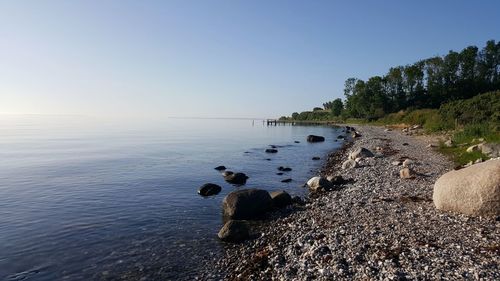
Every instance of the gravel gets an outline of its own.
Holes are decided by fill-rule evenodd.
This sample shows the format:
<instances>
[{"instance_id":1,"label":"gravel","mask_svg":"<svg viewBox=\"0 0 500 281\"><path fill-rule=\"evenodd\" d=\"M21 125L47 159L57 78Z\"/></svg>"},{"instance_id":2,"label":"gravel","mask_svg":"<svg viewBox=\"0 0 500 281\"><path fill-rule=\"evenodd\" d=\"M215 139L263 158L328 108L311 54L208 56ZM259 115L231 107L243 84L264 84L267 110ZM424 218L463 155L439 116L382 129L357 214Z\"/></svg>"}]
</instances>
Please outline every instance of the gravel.
<instances>
[{"instance_id":1,"label":"gravel","mask_svg":"<svg viewBox=\"0 0 500 281\"><path fill-rule=\"evenodd\" d=\"M329 155L326 165L321 172L322 176L339 175L351 181L334 190L308 196L305 206L295 205L271 214L263 221L252 227L256 238L239 244L224 244L224 256L207 261L206 270L197 278L204 280L416 280L500 280L500 218L472 217L435 210L432 200L433 185L439 176L453 168L453 163L430 147L426 142L396 131L385 132L382 127L356 126L362 137L354 140L342 149ZM374 153L376 157L362 159L357 168L342 170L339 165L348 158L348 152L360 147L365 147ZM391 163L411 159L409 165L416 175L413 179L401 179L399 173L402 167Z\"/></svg>"}]
</instances>

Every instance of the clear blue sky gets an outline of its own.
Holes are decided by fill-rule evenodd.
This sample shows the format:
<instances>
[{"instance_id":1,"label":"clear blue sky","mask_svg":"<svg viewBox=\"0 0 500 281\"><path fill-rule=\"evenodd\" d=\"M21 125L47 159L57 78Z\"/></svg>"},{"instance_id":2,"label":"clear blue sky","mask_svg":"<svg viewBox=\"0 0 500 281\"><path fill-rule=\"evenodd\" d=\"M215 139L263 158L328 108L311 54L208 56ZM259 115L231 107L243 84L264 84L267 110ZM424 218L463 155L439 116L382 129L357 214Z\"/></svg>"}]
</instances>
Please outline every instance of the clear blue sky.
<instances>
[{"instance_id":1,"label":"clear blue sky","mask_svg":"<svg viewBox=\"0 0 500 281\"><path fill-rule=\"evenodd\" d=\"M459 50L470 45L483 46L488 39L500 40L500 1L297 1L100 1L0 1L0 114L78 114L100 116L161 118L167 116L234 117L275 117L312 108L342 95L344 80L350 77L365 78L383 74L392 66L408 64L427 57L446 54L450 49Z\"/></svg>"}]
</instances>

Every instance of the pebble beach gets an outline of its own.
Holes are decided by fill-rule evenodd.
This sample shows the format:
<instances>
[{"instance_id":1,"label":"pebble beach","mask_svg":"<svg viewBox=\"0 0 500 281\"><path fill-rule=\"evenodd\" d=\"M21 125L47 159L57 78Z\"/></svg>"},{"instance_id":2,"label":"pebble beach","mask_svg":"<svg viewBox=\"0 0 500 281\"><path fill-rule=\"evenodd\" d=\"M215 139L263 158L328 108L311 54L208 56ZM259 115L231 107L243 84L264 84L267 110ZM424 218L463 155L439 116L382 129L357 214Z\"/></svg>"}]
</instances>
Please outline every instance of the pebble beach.
<instances>
[{"instance_id":1,"label":"pebble beach","mask_svg":"<svg viewBox=\"0 0 500 281\"><path fill-rule=\"evenodd\" d=\"M237 244L225 243L223 256L207 262L207 269L198 279L205 280L500 280L500 222L498 217L475 217L437 210L432 201L434 183L441 175L453 169L453 163L429 146L427 141L403 134L399 130L389 131L381 127L365 126L355 126L361 137L348 141L343 148L328 155L325 165L319 174L323 176L342 176L347 182L332 190L310 194L303 204L296 204L270 214L262 221L252 224L254 238ZM342 170L342 162L347 159L349 152L362 147L369 149L376 156L360 160L356 168ZM395 164L406 159L415 175L411 178L400 178L402 166Z\"/></svg>"}]
</instances>

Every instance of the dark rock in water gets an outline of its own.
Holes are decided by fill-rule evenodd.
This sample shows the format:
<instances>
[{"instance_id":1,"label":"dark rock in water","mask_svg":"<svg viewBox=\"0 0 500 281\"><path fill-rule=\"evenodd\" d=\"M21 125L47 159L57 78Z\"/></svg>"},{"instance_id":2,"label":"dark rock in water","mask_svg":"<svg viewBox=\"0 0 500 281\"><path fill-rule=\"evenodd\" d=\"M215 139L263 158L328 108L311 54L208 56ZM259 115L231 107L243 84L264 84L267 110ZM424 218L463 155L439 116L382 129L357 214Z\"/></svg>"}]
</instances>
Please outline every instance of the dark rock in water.
<instances>
[{"instance_id":1,"label":"dark rock in water","mask_svg":"<svg viewBox=\"0 0 500 281\"><path fill-rule=\"evenodd\" d=\"M408 146L410 144L406 143L401 144L404 146Z\"/></svg>"},{"instance_id":2,"label":"dark rock in water","mask_svg":"<svg viewBox=\"0 0 500 281\"><path fill-rule=\"evenodd\" d=\"M247 151L243 152L246 154L250 154L252 152Z\"/></svg>"},{"instance_id":3,"label":"dark rock in water","mask_svg":"<svg viewBox=\"0 0 500 281\"><path fill-rule=\"evenodd\" d=\"M278 208L282 208L287 206L291 204L292 203L292 199L290 195L287 192L283 191L273 191L275 192L270 192L270 195L272 199L273 203L274 206Z\"/></svg>"},{"instance_id":4,"label":"dark rock in water","mask_svg":"<svg viewBox=\"0 0 500 281\"><path fill-rule=\"evenodd\" d=\"M223 200L223 213L226 218L233 219L252 219L257 218L272 208L273 205L271 196L267 191L259 189L244 189L229 193Z\"/></svg>"},{"instance_id":5,"label":"dark rock in water","mask_svg":"<svg viewBox=\"0 0 500 281\"><path fill-rule=\"evenodd\" d=\"M278 170L284 172L288 172L292 170L291 168L287 167L280 166L279 168L278 166Z\"/></svg>"},{"instance_id":6,"label":"dark rock in water","mask_svg":"<svg viewBox=\"0 0 500 281\"><path fill-rule=\"evenodd\" d=\"M265 152L268 153L276 153L279 151L276 149L266 149Z\"/></svg>"},{"instance_id":7,"label":"dark rock in water","mask_svg":"<svg viewBox=\"0 0 500 281\"><path fill-rule=\"evenodd\" d=\"M294 143L300 143L300 141L294 141Z\"/></svg>"},{"instance_id":8,"label":"dark rock in water","mask_svg":"<svg viewBox=\"0 0 500 281\"><path fill-rule=\"evenodd\" d=\"M310 142L321 142L325 141L325 138L322 136L310 135L307 137L307 141Z\"/></svg>"},{"instance_id":9,"label":"dark rock in water","mask_svg":"<svg viewBox=\"0 0 500 281\"><path fill-rule=\"evenodd\" d=\"M346 137L342 135L340 135L336 137L338 138L336 139L343 139Z\"/></svg>"},{"instance_id":10,"label":"dark rock in water","mask_svg":"<svg viewBox=\"0 0 500 281\"><path fill-rule=\"evenodd\" d=\"M273 159L268 158L265 160L270 161Z\"/></svg>"},{"instance_id":11,"label":"dark rock in water","mask_svg":"<svg viewBox=\"0 0 500 281\"><path fill-rule=\"evenodd\" d=\"M220 171L226 170L226 167L224 166L218 166L214 168L215 170Z\"/></svg>"},{"instance_id":12,"label":"dark rock in water","mask_svg":"<svg viewBox=\"0 0 500 281\"><path fill-rule=\"evenodd\" d=\"M243 241L249 238L249 228L246 222L241 220L229 220L221 229L218 234L218 236L222 241L235 243Z\"/></svg>"},{"instance_id":13,"label":"dark rock in water","mask_svg":"<svg viewBox=\"0 0 500 281\"><path fill-rule=\"evenodd\" d=\"M245 181L249 178L243 173L232 173L223 177L229 183L239 185L243 185L247 182Z\"/></svg>"},{"instance_id":14,"label":"dark rock in water","mask_svg":"<svg viewBox=\"0 0 500 281\"><path fill-rule=\"evenodd\" d=\"M234 174L232 171L227 170L222 173L223 177L226 177L231 175Z\"/></svg>"},{"instance_id":15,"label":"dark rock in water","mask_svg":"<svg viewBox=\"0 0 500 281\"><path fill-rule=\"evenodd\" d=\"M352 135L353 138L357 138L361 137L361 134L359 132L355 131L354 131Z\"/></svg>"},{"instance_id":16,"label":"dark rock in water","mask_svg":"<svg viewBox=\"0 0 500 281\"><path fill-rule=\"evenodd\" d=\"M275 145L268 145L272 148L277 148L277 146Z\"/></svg>"},{"instance_id":17,"label":"dark rock in water","mask_svg":"<svg viewBox=\"0 0 500 281\"><path fill-rule=\"evenodd\" d=\"M312 160L319 160L322 158L315 156L317 157L312 157Z\"/></svg>"},{"instance_id":18,"label":"dark rock in water","mask_svg":"<svg viewBox=\"0 0 500 281\"><path fill-rule=\"evenodd\" d=\"M337 142L339 140L336 139L333 141Z\"/></svg>"},{"instance_id":19,"label":"dark rock in water","mask_svg":"<svg viewBox=\"0 0 500 281\"><path fill-rule=\"evenodd\" d=\"M285 179L281 180L282 183L288 183L292 181L292 179L290 178Z\"/></svg>"},{"instance_id":20,"label":"dark rock in water","mask_svg":"<svg viewBox=\"0 0 500 281\"><path fill-rule=\"evenodd\" d=\"M221 190L222 189L219 185L211 183L208 183L203 185L199 188L198 193L203 196L209 196L218 194Z\"/></svg>"},{"instance_id":21,"label":"dark rock in water","mask_svg":"<svg viewBox=\"0 0 500 281\"><path fill-rule=\"evenodd\" d=\"M279 173L276 173L276 175L283 175L285 173L281 172L277 172Z\"/></svg>"}]
</instances>

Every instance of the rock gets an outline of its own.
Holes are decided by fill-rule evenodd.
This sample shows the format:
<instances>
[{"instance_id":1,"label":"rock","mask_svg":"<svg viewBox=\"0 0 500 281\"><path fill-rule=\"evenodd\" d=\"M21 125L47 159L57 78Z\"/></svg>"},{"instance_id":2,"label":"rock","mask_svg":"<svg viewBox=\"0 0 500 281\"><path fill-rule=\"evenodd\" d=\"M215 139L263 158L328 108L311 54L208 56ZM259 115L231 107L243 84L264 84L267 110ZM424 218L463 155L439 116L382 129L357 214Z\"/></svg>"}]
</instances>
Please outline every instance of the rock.
<instances>
[{"instance_id":1,"label":"rock","mask_svg":"<svg viewBox=\"0 0 500 281\"><path fill-rule=\"evenodd\" d=\"M221 190L222 189L219 185L211 183L207 183L203 185L198 189L198 194L202 195L203 196L209 196L218 194Z\"/></svg>"},{"instance_id":2,"label":"rock","mask_svg":"<svg viewBox=\"0 0 500 281\"><path fill-rule=\"evenodd\" d=\"M387 128L383 130L386 132L389 132L393 130L389 128Z\"/></svg>"},{"instance_id":3,"label":"rock","mask_svg":"<svg viewBox=\"0 0 500 281\"><path fill-rule=\"evenodd\" d=\"M300 197L299 196L295 196L293 197L292 198L292 203L294 204L303 205L305 204L304 200Z\"/></svg>"},{"instance_id":4,"label":"rock","mask_svg":"<svg viewBox=\"0 0 500 281\"><path fill-rule=\"evenodd\" d=\"M478 145L481 152L482 153L491 158L493 158L500 157L500 144L484 143Z\"/></svg>"},{"instance_id":5,"label":"rock","mask_svg":"<svg viewBox=\"0 0 500 281\"><path fill-rule=\"evenodd\" d=\"M266 149L265 152L268 153L276 153L279 151L276 149L272 148L270 149Z\"/></svg>"},{"instance_id":6,"label":"rock","mask_svg":"<svg viewBox=\"0 0 500 281\"><path fill-rule=\"evenodd\" d=\"M274 191L269 193L272 199L273 203L274 206L278 208L282 208L287 206L291 204L292 202L292 197L285 191Z\"/></svg>"},{"instance_id":7,"label":"rock","mask_svg":"<svg viewBox=\"0 0 500 281\"><path fill-rule=\"evenodd\" d=\"M410 128L412 130L420 129L423 127L420 125L415 125Z\"/></svg>"},{"instance_id":8,"label":"rock","mask_svg":"<svg viewBox=\"0 0 500 281\"><path fill-rule=\"evenodd\" d=\"M223 177L226 177L231 175L234 174L232 171L229 171L227 170L222 173Z\"/></svg>"},{"instance_id":9,"label":"rock","mask_svg":"<svg viewBox=\"0 0 500 281\"><path fill-rule=\"evenodd\" d=\"M332 183L325 178L323 177L317 176L308 180L307 185L311 191L315 192L319 191L326 190L330 189L332 187Z\"/></svg>"},{"instance_id":10,"label":"rock","mask_svg":"<svg viewBox=\"0 0 500 281\"><path fill-rule=\"evenodd\" d=\"M402 132L407 133L408 132L408 128L404 128L403 130L402 128Z\"/></svg>"},{"instance_id":11,"label":"rock","mask_svg":"<svg viewBox=\"0 0 500 281\"><path fill-rule=\"evenodd\" d=\"M391 165L398 166L402 164L402 162L400 161L394 161L390 163L393 164Z\"/></svg>"},{"instance_id":12,"label":"rock","mask_svg":"<svg viewBox=\"0 0 500 281\"><path fill-rule=\"evenodd\" d=\"M312 157L312 160L319 160L322 158L315 156L317 157Z\"/></svg>"},{"instance_id":13,"label":"rock","mask_svg":"<svg viewBox=\"0 0 500 281\"><path fill-rule=\"evenodd\" d=\"M414 171L407 167L400 170L400 178L403 179L410 179L415 177L415 175Z\"/></svg>"},{"instance_id":14,"label":"rock","mask_svg":"<svg viewBox=\"0 0 500 281\"><path fill-rule=\"evenodd\" d=\"M474 151L478 151L480 150L479 145L473 145L469 147L465 150L469 153L474 152Z\"/></svg>"},{"instance_id":15,"label":"rock","mask_svg":"<svg viewBox=\"0 0 500 281\"><path fill-rule=\"evenodd\" d=\"M343 139L346 137L342 135L340 135L336 137L338 138L336 139Z\"/></svg>"},{"instance_id":16,"label":"rock","mask_svg":"<svg viewBox=\"0 0 500 281\"><path fill-rule=\"evenodd\" d=\"M383 151L383 148L378 146L375 148L376 151L381 152Z\"/></svg>"},{"instance_id":17,"label":"rock","mask_svg":"<svg viewBox=\"0 0 500 281\"><path fill-rule=\"evenodd\" d=\"M475 160L477 161L474 161L475 164L483 162L483 159L482 158L478 158L478 159Z\"/></svg>"},{"instance_id":18,"label":"rock","mask_svg":"<svg viewBox=\"0 0 500 281\"><path fill-rule=\"evenodd\" d=\"M453 141L450 139L446 141L445 140L444 145L447 147L452 147L453 145Z\"/></svg>"},{"instance_id":19,"label":"rock","mask_svg":"<svg viewBox=\"0 0 500 281\"><path fill-rule=\"evenodd\" d=\"M294 141L294 143L300 143L300 141Z\"/></svg>"},{"instance_id":20,"label":"rock","mask_svg":"<svg viewBox=\"0 0 500 281\"><path fill-rule=\"evenodd\" d=\"M292 168L288 167L285 167L281 166L277 168L279 169L278 170L283 172L287 172L292 171Z\"/></svg>"},{"instance_id":21,"label":"rock","mask_svg":"<svg viewBox=\"0 0 500 281\"><path fill-rule=\"evenodd\" d=\"M225 181L232 184L241 185L245 184L247 179L248 179L248 175L247 177L244 173L234 173L230 172L232 173L224 176Z\"/></svg>"},{"instance_id":22,"label":"rock","mask_svg":"<svg viewBox=\"0 0 500 281\"><path fill-rule=\"evenodd\" d=\"M404 168L405 167L408 167L415 162L413 162L413 161L409 159L405 159L402 164Z\"/></svg>"},{"instance_id":23,"label":"rock","mask_svg":"<svg viewBox=\"0 0 500 281\"><path fill-rule=\"evenodd\" d=\"M369 150L363 147L360 147L349 154L349 159L355 159L359 157L361 158L374 157L374 154Z\"/></svg>"},{"instance_id":24,"label":"rock","mask_svg":"<svg viewBox=\"0 0 500 281\"><path fill-rule=\"evenodd\" d=\"M218 166L214 168L215 170L220 171L226 170L226 167L224 166Z\"/></svg>"},{"instance_id":25,"label":"rock","mask_svg":"<svg viewBox=\"0 0 500 281\"><path fill-rule=\"evenodd\" d=\"M281 172L277 172L279 173L276 173L276 175L283 175L285 173Z\"/></svg>"},{"instance_id":26,"label":"rock","mask_svg":"<svg viewBox=\"0 0 500 281\"><path fill-rule=\"evenodd\" d=\"M342 169L350 169L354 168L358 166L358 163L354 160L350 159L343 162L342 167Z\"/></svg>"},{"instance_id":27,"label":"rock","mask_svg":"<svg viewBox=\"0 0 500 281\"><path fill-rule=\"evenodd\" d=\"M267 161L271 161L273 159L269 158L264 159Z\"/></svg>"},{"instance_id":28,"label":"rock","mask_svg":"<svg viewBox=\"0 0 500 281\"><path fill-rule=\"evenodd\" d=\"M429 144L425 147L430 148L436 147L437 146L433 144Z\"/></svg>"},{"instance_id":29,"label":"rock","mask_svg":"<svg viewBox=\"0 0 500 281\"><path fill-rule=\"evenodd\" d=\"M307 137L307 141L310 142L321 142L325 141L325 138L322 136L310 135Z\"/></svg>"},{"instance_id":30,"label":"rock","mask_svg":"<svg viewBox=\"0 0 500 281\"><path fill-rule=\"evenodd\" d=\"M359 164L362 162L363 158L359 157L353 160L355 161L355 162Z\"/></svg>"},{"instance_id":31,"label":"rock","mask_svg":"<svg viewBox=\"0 0 500 281\"><path fill-rule=\"evenodd\" d=\"M257 218L272 208L272 199L268 192L264 190L258 189L244 189L229 193L223 200L223 213L226 218L233 219L252 219Z\"/></svg>"},{"instance_id":32,"label":"rock","mask_svg":"<svg viewBox=\"0 0 500 281\"><path fill-rule=\"evenodd\" d=\"M405 142L406 143L402 143L403 146L408 146L409 144Z\"/></svg>"},{"instance_id":33,"label":"rock","mask_svg":"<svg viewBox=\"0 0 500 281\"><path fill-rule=\"evenodd\" d=\"M361 134L359 132L355 131L356 132L353 132L352 136L353 138L357 138L361 137Z\"/></svg>"},{"instance_id":34,"label":"rock","mask_svg":"<svg viewBox=\"0 0 500 281\"><path fill-rule=\"evenodd\" d=\"M473 165L467 168L446 173L437 180L434 186L433 200L437 209L448 211L457 212L469 215L485 216L490 215L496 216L500 215L500 160L496 159Z\"/></svg>"},{"instance_id":35,"label":"rock","mask_svg":"<svg viewBox=\"0 0 500 281\"><path fill-rule=\"evenodd\" d=\"M342 176L338 175L336 176L328 176L327 179L329 181L334 185L341 185L346 183L347 181Z\"/></svg>"},{"instance_id":36,"label":"rock","mask_svg":"<svg viewBox=\"0 0 500 281\"><path fill-rule=\"evenodd\" d=\"M292 181L292 179L290 178L285 179L281 180L282 183L288 183Z\"/></svg>"},{"instance_id":37,"label":"rock","mask_svg":"<svg viewBox=\"0 0 500 281\"><path fill-rule=\"evenodd\" d=\"M218 233L218 237L222 240L227 242L231 242L235 243L243 241L249 238L249 228L246 222L241 220L228 220Z\"/></svg>"},{"instance_id":38,"label":"rock","mask_svg":"<svg viewBox=\"0 0 500 281\"><path fill-rule=\"evenodd\" d=\"M278 147L275 145L269 145L270 147L274 149Z\"/></svg>"}]
</instances>

